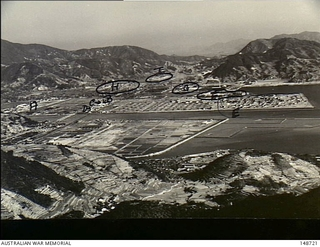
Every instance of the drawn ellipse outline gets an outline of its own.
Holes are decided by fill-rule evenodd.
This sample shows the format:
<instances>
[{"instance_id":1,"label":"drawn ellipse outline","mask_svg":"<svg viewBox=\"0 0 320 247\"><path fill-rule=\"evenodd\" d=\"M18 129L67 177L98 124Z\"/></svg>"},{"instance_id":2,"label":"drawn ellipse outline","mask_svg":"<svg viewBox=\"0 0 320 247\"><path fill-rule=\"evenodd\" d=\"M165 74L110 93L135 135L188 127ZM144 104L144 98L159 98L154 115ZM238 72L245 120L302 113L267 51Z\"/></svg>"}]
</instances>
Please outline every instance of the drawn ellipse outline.
<instances>
[{"instance_id":1,"label":"drawn ellipse outline","mask_svg":"<svg viewBox=\"0 0 320 247\"><path fill-rule=\"evenodd\" d=\"M186 82L179 84L175 86L172 90L172 93L175 94L187 94L192 93L196 91L200 88L199 84L195 82ZM184 91L183 90L181 91L175 92L175 89L178 89L180 87L185 88L185 86L188 86L189 89L189 85L195 85L196 87L196 89L194 89L191 91L188 90Z\"/></svg>"},{"instance_id":2,"label":"drawn ellipse outline","mask_svg":"<svg viewBox=\"0 0 320 247\"><path fill-rule=\"evenodd\" d=\"M250 94L246 91L242 90L230 91L223 89L215 89L205 92L204 92L197 94L197 98L201 100L210 100L214 101L229 98L241 98ZM211 94L211 96L209 97L203 96L205 97L201 96L205 94ZM237 93L242 93L239 95L237 95ZM214 95L215 94L217 95Z\"/></svg>"},{"instance_id":3,"label":"drawn ellipse outline","mask_svg":"<svg viewBox=\"0 0 320 247\"><path fill-rule=\"evenodd\" d=\"M131 92L139 88L140 86L140 82L133 80L117 80L115 81L111 81L105 82L101 84L96 88L96 92L99 94L103 94L112 95L123 93ZM121 91L122 90L118 90L119 85L124 84L125 84L128 83L138 84L136 86L130 89ZM102 88L107 85L109 84L111 85L111 89L110 92L101 91L101 86ZM117 90L113 91L114 86ZM121 83L123 82L127 82L125 83ZM116 84L116 85L113 84L117 83Z\"/></svg>"},{"instance_id":4,"label":"drawn ellipse outline","mask_svg":"<svg viewBox=\"0 0 320 247\"><path fill-rule=\"evenodd\" d=\"M157 83L169 80L173 77L173 74L172 74L168 72L164 73L162 72L158 73L160 72L157 73L150 76L145 79L145 82L152 83ZM170 77L168 78L162 79L153 81L149 79L153 77L159 76L160 75L166 75Z\"/></svg>"}]
</instances>

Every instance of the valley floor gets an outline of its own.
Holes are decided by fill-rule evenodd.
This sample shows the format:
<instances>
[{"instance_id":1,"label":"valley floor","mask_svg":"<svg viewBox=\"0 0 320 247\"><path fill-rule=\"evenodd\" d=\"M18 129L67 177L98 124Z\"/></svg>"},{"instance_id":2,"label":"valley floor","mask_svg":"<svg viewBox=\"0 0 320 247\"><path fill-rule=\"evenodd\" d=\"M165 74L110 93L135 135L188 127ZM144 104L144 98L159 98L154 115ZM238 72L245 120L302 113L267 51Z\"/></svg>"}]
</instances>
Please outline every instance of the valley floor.
<instances>
[{"instance_id":1,"label":"valley floor","mask_svg":"<svg viewBox=\"0 0 320 247\"><path fill-rule=\"evenodd\" d=\"M218 111L214 103L199 103L175 98L159 100L157 105L152 99L115 101L110 105L99 106L91 113L81 113L81 106L88 103L88 98L41 101L36 112L28 112L28 106L2 105L1 148L7 158L1 160L2 173L1 192L2 218L29 218L42 219L59 217L74 212L80 212L81 217L94 218L103 213L111 212L122 202L137 201L148 201L184 205L195 203L215 208L228 206L244 197L279 195L289 193L298 196L320 186L319 164L320 118L319 85L289 87L250 88L251 92L257 93L261 90L280 93L286 97L289 91L294 92L295 101L283 100L283 106L276 109L259 105L258 109L241 109L237 118L232 118L231 108ZM191 109L200 104L211 105L211 109ZM42 177L53 170L53 180ZM73 185L83 186L80 192ZM27 187L29 178L33 187ZM248 150L257 149L256 153ZM154 155L153 160L147 157Z\"/></svg>"}]
</instances>

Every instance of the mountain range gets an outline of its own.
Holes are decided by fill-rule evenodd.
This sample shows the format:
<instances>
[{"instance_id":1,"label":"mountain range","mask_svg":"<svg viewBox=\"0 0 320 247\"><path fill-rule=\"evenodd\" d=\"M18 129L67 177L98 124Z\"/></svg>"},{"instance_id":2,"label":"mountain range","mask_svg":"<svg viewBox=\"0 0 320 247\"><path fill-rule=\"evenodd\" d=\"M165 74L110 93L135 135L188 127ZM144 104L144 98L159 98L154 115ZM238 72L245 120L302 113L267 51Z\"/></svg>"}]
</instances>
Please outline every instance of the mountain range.
<instances>
[{"instance_id":1,"label":"mountain range","mask_svg":"<svg viewBox=\"0 0 320 247\"><path fill-rule=\"evenodd\" d=\"M253 40L249 39L239 38L241 39L236 39L225 42L220 42L214 43L208 46L200 46L200 45L188 48L182 46L180 49L175 49L175 53L179 54L188 55L193 55L195 54L208 57L223 57L234 54L238 52L250 42ZM305 31L307 32L303 32L296 34L284 34L276 35L270 39L290 38L294 38L302 40L308 40L320 42L320 32L311 32Z\"/></svg>"},{"instance_id":2,"label":"mountain range","mask_svg":"<svg viewBox=\"0 0 320 247\"><path fill-rule=\"evenodd\" d=\"M67 51L43 45L34 44L26 45L18 44L3 40L1 40L1 50L2 80L9 83L16 82L17 86L25 87L29 84L37 86L43 85L48 87L63 85L64 87L75 86L70 82L73 80L81 81L100 80L105 77L114 78L118 78L124 76L143 76L148 72L152 72L154 68L162 66L172 63L179 64L188 64L195 61L200 61L204 57L196 56L184 57L160 55L149 50L133 46L116 46L100 48L87 49L83 49L75 51Z\"/></svg>"},{"instance_id":3,"label":"mountain range","mask_svg":"<svg viewBox=\"0 0 320 247\"><path fill-rule=\"evenodd\" d=\"M224 81L228 81L232 82L242 80L262 80L279 78L294 82L317 81L320 77L320 33L310 33L305 32L297 35L282 35L276 36L270 39L260 39L252 41L245 46L242 50L235 54L228 56L223 63L216 67L208 76L216 77Z\"/></svg>"},{"instance_id":4,"label":"mountain range","mask_svg":"<svg viewBox=\"0 0 320 247\"><path fill-rule=\"evenodd\" d=\"M320 42L320 33L318 32L306 32L308 31L296 34L283 34L277 35L271 38L272 39L290 38L294 38L298 39L303 40L315 41Z\"/></svg>"},{"instance_id":5,"label":"mountain range","mask_svg":"<svg viewBox=\"0 0 320 247\"><path fill-rule=\"evenodd\" d=\"M158 67L163 67L173 73L182 71L186 68L194 73L201 73L208 78L217 78L226 82L233 82L241 80L253 80L279 78L291 81L315 81L320 79L320 33L314 32L304 32L299 34L274 36L270 39L260 39L249 42L234 54L222 58L218 57L208 58L201 56L175 56L161 55L146 49L134 46L115 46L68 51L40 44L22 44L14 43L1 39L1 85L3 92L8 92L24 90L25 91L37 89L56 88L62 89L96 85L105 80L127 78L141 80L152 74L154 69ZM227 46L221 44L222 48Z\"/></svg>"}]
</instances>

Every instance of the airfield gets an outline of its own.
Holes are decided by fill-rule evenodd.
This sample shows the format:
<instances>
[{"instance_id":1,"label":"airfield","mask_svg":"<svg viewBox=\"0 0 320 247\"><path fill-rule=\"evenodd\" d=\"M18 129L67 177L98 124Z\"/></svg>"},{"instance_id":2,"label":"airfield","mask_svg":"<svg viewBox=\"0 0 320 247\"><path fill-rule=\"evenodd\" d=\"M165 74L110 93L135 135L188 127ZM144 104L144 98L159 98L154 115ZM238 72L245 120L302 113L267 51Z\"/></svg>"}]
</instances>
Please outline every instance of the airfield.
<instances>
[{"instance_id":1,"label":"airfield","mask_svg":"<svg viewBox=\"0 0 320 247\"><path fill-rule=\"evenodd\" d=\"M215 101L200 102L189 96L185 101L176 96L160 98L141 98L123 99L115 97L113 103L96 106L89 112L82 112L82 106L89 104L91 98L53 98L46 100L38 100L38 109L30 111L28 102L11 102L1 104L2 115L1 142L3 151L14 150L15 157L23 157L27 160L36 160L59 175L59 179L66 177L85 186L80 196L69 192L65 194L49 185L38 186L35 191L51 197L54 202L47 208L39 205L18 193L12 193L7 189L2 189L3 201L2 217L9 218L19 215L34 219L54 218L74 210L80 210L85 218L92 218L115 209L119 203L135 200L146 202L159 201L183 205L189 202L204 203L211 208L216 208L220 205L211 200L212 196L224 196L234 180L254 177L258 180L265 175L278 183L284 176L287 182L278 190L267 184L262 183L261 187L273 193L291 192L298 195L319 186L318 170L312 164L299 159L309 153L318 160L320 147L320 85L298 86L247 88L257 94L264 93L280 93L286 95L276 99L291 99L275 109L264 103L257 107L240 109L238 117L232 117L232 108L217 109ZM213 181L204 183L186 179L182 180L179 176L203 168L203 164L222 156L229 162L225 155L235 152L232 165L226 174L219 174ZM235 172L238 166L239 155L244 155L247 151L249 155L244 157L249 165L247 173L238 176ZM285 160L283 170L294 175L286 177L283 172L275 168L274 157L281 157ZM249 183L241 191L241 196L257 192ZM38 122L33 125L24 125L24 117ZM285 96L294 93L294 98ZM191 108L201 106L200 109Z\"/></svg>"},{"instance_id":2,"label":"airfield","mask_svg":"<svg viewBox=\"0 0 320 247\"><path fill-rule=\"evenodd\" d=\"M92 111L88 113L81 112L83 105L88 105L90 98L80 98L58 99L46 101L39 101L37 111L20 113L35 121L48 123L43 129L26 139L15 135L15 139L3 140L13 143L43 143L68 145L74 147L115 154L125 158L171 157L196 153L213 151L219 149L239 149L252 148L264 151L284 152L300 154L318 154L320 149L320 93L320 85L300 85L298 86L259 87L246 88L247 92L262 93L300 94L309 101L294 107L291 103L282 107L256 107L252 109L245 108L240 110L240 116L232 118L231 109L217 109L216 104L210 101L204 102L191 96L185 97L165 97L161 99L143 98L126 99L120 100L116 96L111 104L94 107ZM23 102L2 103L2 111L20 104Z\"/></svg>"}]
</instances>

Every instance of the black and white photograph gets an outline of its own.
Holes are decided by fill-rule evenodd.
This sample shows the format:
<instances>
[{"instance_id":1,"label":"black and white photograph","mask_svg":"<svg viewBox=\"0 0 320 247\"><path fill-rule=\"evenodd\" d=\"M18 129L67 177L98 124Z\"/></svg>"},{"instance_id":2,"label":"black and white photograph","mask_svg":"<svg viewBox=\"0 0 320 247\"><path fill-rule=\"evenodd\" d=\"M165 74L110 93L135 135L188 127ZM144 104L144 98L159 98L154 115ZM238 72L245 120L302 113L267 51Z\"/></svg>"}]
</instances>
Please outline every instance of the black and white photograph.
<instances>
[{"instance_id":1,"label":"black and white photograph","mask_svg":"<svg viewBox=\"0 0 320 247\"><path fill-rule=\"evenodd\" d=\"M201 1L1 1L1 222L87 222L94 223L145 220L185 220L189 222L225 222L231 219L320 220L320 2L309 0L277 1L267 0Z\"/></svg>"}]
</instances>

